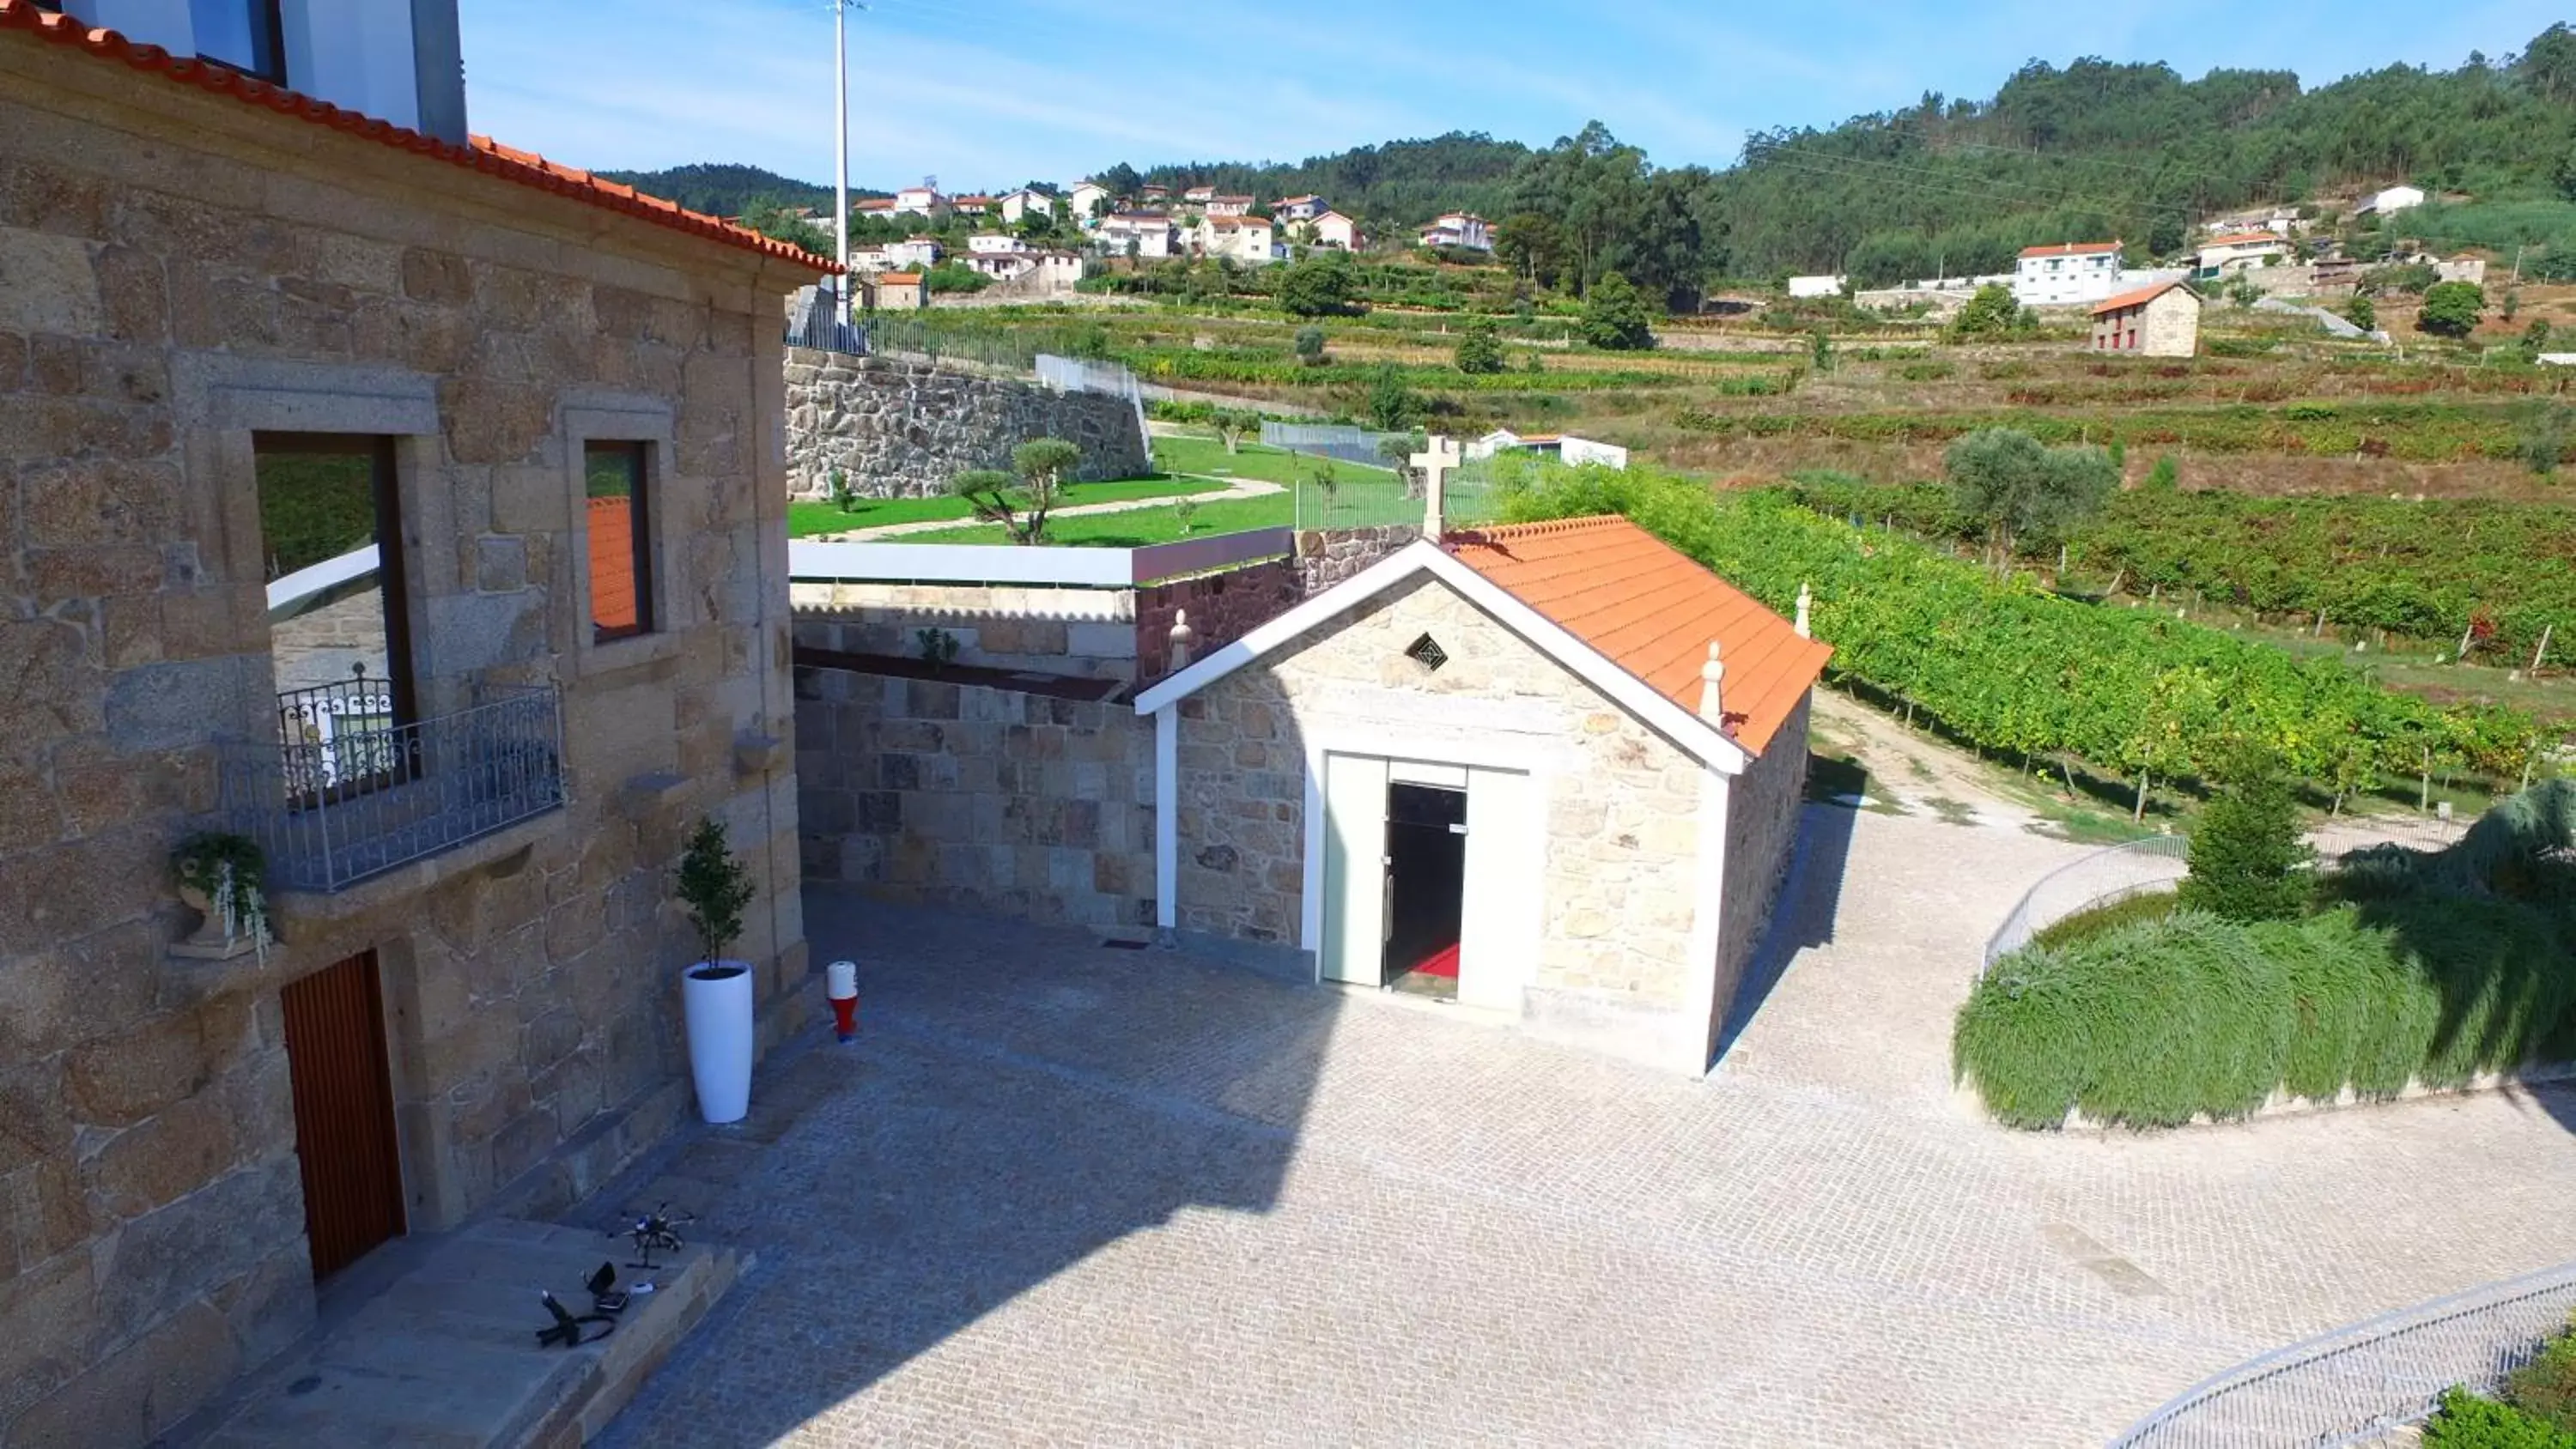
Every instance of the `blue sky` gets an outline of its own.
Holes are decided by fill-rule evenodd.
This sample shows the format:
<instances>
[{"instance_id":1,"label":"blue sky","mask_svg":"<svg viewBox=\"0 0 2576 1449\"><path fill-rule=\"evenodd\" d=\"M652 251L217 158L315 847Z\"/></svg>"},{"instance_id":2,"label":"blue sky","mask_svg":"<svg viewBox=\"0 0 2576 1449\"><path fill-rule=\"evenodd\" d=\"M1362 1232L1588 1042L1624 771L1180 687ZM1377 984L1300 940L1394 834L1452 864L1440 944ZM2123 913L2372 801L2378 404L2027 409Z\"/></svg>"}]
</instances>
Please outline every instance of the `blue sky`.
<instances>
[{"instance_id":1,"label":"blue sky","mask_svg":"<svg viewBox=\"0 0 2576 1449\"><path fill-rule=\"evenodd\" d=\"M1160 0L877 0L852 16L852 184L888 187L935 173L952 192L1071 178L1119 161L1294 159L1376 141L1470 129L1541 146L1597 117L1663 164L1728 164L1749 128L1814 123L1910 103L1927 90L1983 98L2026 59L2163 59L2191 77L2217 66L2288 67L2310 85L2394 61L2452 67L2474 49L2499 57L2562 16L2547 0L2478 0L2430 7L2350 0L2324 19L2317 7L2170 0L2158 6L2081 6L2032 0L1886 5L1829 0L1755 7L1668 0L1601 0L1579 5L1527 0ZM603 0L461 0L472 128L577 166L648 169L692 161L742 161L823 183L831 171L832 24L826 0L619 0L607 25Z\"/></svg>"}]
</instances>

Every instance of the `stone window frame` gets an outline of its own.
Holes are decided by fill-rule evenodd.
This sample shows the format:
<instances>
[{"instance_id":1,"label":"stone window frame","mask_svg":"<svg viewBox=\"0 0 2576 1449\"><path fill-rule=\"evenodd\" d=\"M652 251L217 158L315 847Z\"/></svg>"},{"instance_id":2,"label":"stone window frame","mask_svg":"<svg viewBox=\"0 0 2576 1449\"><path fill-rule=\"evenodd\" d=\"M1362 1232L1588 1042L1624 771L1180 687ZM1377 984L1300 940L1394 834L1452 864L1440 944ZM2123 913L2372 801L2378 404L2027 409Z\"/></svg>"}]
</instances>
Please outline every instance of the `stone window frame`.
<instances>
[{"instance_id":1,"label":"stone window frame","mask_svg":"<svg viewBox=\"0 0 2576 1449\"><path fill-rule=\"evenodd\" d=\"M664 396L589 392L567 394L558 409L558 428L567 505L564 545L570 561L571 647L558 653L567 680L661 661L679 654L684 632L698 622L674 573L680 547L673 520L692 513L689 484L676 466L676 401ZM644 554L651 576L647 599L651 616L644 631L606 640L595 639L590 616L590 556L585 514L587 506L586 457L589 442L644 444L645 457Z\"/></svg>"},{"instance_id":2,"label":"stone window frame","mask_svg":"<svg viewBox=\"0 0 2576 1449\"><path fill-rule=\"evenodd\" d=\"M422 557L425 539L454 531L454 511L447 487L428 484L445 476L444 438L435 376L394 368L190 352L174 360L171 408L188 477L207 481L189 488L192 506L213 509L189 526L218 551L209 571L217 582L246 589L265 587L265 555L258 497L255 434L267 432L331 435L391 440L400 543L406 554L401 604L410 626L408 669L414 685L416 714L422 719L447 712L460 702L450 695L464 686L438 669L440 650L428 593L432 569ZM244 702L246 714L232 724L255 735L272 701ZM264 688L274 692L274 659L263 649Z\"/></svg>"}]
</instances>

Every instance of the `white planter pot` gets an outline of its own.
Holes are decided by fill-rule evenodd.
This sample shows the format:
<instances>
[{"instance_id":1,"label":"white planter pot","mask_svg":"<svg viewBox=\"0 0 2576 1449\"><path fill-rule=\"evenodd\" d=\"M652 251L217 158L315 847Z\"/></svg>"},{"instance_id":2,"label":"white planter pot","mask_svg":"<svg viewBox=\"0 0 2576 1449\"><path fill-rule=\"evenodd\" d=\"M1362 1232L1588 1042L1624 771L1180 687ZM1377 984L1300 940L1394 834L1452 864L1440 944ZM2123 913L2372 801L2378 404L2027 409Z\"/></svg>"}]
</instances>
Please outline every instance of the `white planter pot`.
<instances>
[{"instance_id":1,"label":"white planter pot","mask_svg":"<svg viewBox=\"0 0 2576 1449\"><path fill-rule=\"evenodd\" d=\"M754 1049L754 976L747 962L723 960L695 964L684 973L684 1004L689 1053L697 1101L704 1121L713 1124L737 1122L747 1114Z\"/></svg>"}]
</instances>

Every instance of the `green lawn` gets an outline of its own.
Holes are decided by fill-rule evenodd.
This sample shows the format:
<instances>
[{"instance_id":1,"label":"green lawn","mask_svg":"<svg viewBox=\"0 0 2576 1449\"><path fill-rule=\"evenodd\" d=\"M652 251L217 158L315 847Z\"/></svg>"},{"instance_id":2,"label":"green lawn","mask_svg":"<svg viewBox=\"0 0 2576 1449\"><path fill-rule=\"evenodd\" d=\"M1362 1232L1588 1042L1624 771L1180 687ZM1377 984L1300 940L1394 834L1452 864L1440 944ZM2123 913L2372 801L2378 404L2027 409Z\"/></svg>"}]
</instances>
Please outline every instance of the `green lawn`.
<instances>
[{"instance_id":1,"label":"green lawn","mask_svg":"<svg viewBox=\"0 0 2576 1449\"><path fill-rule=\"evenodd\" d=\"M971 518L973 512L962 499L943 497L862 500L846 511L827 501L791 501L788 518L791 539L852 529L934 520ZM1198 478L1159 475L1143 478L1072 484L1065 489L1066 506L1196 494L1222 490L1223 485Z\"/></svg>"},{"instance_id":2,"label":"green lawn","mask_svg":"<svg viewBox=\"0 0 2576 1449\"><path fill-rule=\"evenodd\" d=\"M1352 479L1392 479L1393 470L1342 460L1325 460L1249 442L1241 444L1238 453L1228 454L1220 440L1210 437L1167 435L1151 439L1158 466L1167 472L1200 474L1229 478L1244 478L1288 484L1311 477L1319 464L1328 461L1339 476Z\"/></svg>"},{"instance_id":3,"label":"green lawn","mask_svg":"<svg viewBox=\"0 0 2576 1449\"><path fill-rule=\"evenodd\" d=\"M1280 493L1258 498L1229 500L1196 506L1186 535L1176 509L1164 507L1056 519L1048 525L1049 541L1055 545L1124 548L1176 541L1182 538L1292 525L1295 503L1292 494ZM978 525L897 536L886 542L914 544L996 544L1010 541L998 525Z\"/></svg>"}]
</instances>

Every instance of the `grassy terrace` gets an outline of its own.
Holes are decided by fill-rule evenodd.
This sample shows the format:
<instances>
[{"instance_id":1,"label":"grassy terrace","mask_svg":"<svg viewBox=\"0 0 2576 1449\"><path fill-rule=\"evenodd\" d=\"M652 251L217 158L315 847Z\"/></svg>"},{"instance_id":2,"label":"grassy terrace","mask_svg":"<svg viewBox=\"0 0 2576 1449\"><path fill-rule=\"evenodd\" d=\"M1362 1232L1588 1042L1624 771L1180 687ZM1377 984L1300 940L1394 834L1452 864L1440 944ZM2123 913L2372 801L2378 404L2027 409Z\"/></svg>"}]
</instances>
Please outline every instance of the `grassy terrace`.
<instances>
[{"instance_id":1,"label":"grassy terrace","mask_svg":"<svg viewBox=\"0 0 2576 1449\"><path fill-rule=\"evenodd\" d=\"M847 510L827 501L790 502L788 515L789 537L800 538L861 528L972 517L972 511L963 499L947 496L922 498L862 499ZM1221 490L1227 485L1203 478L1160 474L1151 477L1075 484L1065 490L1066 506L1180 496Z\"/></svg>"}]
</instances>

